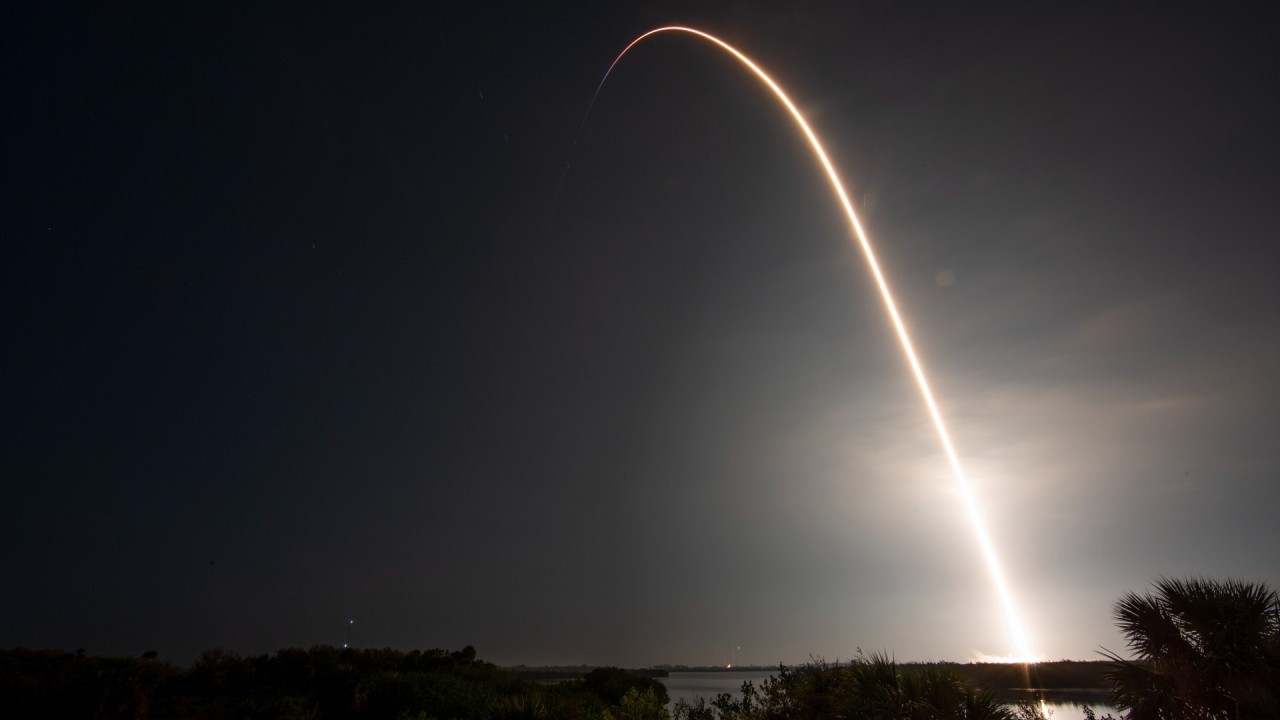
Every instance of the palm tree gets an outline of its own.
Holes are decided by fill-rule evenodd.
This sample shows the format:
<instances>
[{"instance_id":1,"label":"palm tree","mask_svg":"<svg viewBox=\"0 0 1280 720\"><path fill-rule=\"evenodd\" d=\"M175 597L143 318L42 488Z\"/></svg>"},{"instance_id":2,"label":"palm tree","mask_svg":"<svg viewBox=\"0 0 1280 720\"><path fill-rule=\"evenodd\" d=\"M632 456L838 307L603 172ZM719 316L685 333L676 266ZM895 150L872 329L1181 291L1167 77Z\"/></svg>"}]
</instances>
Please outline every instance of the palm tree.
<instances>
[{"instance_id":1,"label":"palm tree","mask_svg":"<svg viewBox=\"0 0 1280 720\"><path fill-rule=\"evenodd\" d=\"M1117 664L1108 676L1117 706L1129 710L1131 720L1181 720L1202 719L1247 720L1280 717L1280 595L1265 584L1230 580L1221 582L1203 578L1161 579L1154 584L1154 593L1128 593L1117 602L1113 614L1136 660L1126 660L1108 651L1103 652Z\"/></svg>"}]
</instances>

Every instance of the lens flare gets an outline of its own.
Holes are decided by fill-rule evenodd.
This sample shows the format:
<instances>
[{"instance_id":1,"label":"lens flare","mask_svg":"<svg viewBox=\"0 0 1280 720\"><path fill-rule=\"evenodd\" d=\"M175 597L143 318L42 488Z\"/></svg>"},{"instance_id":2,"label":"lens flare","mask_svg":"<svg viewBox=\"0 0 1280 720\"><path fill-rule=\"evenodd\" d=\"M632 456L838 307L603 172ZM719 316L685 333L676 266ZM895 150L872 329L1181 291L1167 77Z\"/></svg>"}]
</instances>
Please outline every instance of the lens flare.
<instances>
[{"instance_id":1,"label":"lens flare","mask_svg":"<svg viewBox=\"0 0 1280 720\"><path fill-rule=\"evenodd\" d=\"M645 32L626 46L609 67L597 88L578 131L580 137L590 111L609 76L618 63L632 48L649 37L662 33L680 33L692 35L712 43L732 55L760 80L786 109L809 142L812 152L825 171L831 186L844 210L856 241L866 260L884 303L950 466L969 521L976 538L999 599L1009 639L1019 659L1024 662L1034 660L1031 644L1018 612L979 506L964 472L921 363L912 345L907 327L894 302L890 288L838 174L816 134L782 88L753 61L734 47L714 36L694 28L679 26L664 26Z\"/></svg>"}]
</instances>

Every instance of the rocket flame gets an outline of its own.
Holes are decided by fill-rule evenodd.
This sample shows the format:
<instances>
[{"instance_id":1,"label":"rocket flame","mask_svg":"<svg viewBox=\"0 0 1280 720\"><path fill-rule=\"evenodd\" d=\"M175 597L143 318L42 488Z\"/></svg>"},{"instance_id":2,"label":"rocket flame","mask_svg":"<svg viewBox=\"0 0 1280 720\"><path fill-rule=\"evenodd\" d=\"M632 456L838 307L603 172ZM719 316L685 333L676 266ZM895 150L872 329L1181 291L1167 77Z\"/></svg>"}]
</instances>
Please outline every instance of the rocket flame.
<instances>
[{"instance_id":1,"label":"rocket flame","mask_svg":"<svg viewBox=\"0 0 1280 720\"><path fill-rule=\"evenodd\" d=\"M844 210L856 240L868 264L948 460L963 504L1000 602L1009 638L1017 655L1022 662L1035 661L1029 638L1018 613L980 509L963 469L927 380L923 367L912 345L907 328L898 310L887 282L839 176L816 134L782 88L753 61L734 47L714 36L693 28L678 26L664 26L649 31L636 38L619 53L602 79L587 110L588 115L605 82L616 65L631 49L644 40L659 33L674 32L693 35L712 43L729 53L753 73L768 88L787 110L809 142L814 155L824 168L832 188ZM587 122L585 116L578 136Z\"/></svg>"}]
</instances>

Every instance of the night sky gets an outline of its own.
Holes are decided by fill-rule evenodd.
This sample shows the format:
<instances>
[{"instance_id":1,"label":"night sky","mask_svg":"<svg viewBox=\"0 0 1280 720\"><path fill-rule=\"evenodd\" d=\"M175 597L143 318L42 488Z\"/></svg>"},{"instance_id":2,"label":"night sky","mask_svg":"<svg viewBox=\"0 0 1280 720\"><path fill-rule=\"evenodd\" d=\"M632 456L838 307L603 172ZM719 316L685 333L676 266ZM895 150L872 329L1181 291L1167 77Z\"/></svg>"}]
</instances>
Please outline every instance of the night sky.
<instances>
[{"instance_id":1,"label":"night sky","mask_svg":"<svg viewBox=\"0 0 1280 720\"><path fill-rule=\"evenodd\" d=\"M503 664L778 663L882 649L901 659L968 659L1011 652L994 592L943 456L865 265L821 172L780 106L727 54L690 36L659 35L619 63L573 142L603 71L633 37L660 24L689 23L730 41L774 74L825 140L890 276L995 539L1035 648L1047 658L1095 659L1098 648L1124 649L1109 615L1115 599L1165 574L1280 582L1280 23L1276 4L802 2L725 4L593 2L580 7L352 8L29 3L0 10L3 69L2 332L0 343L0 644L191 660L208 647L248 653L321 644L416 648L476 646L482 658Z\"/></svg>"}]
</instances>

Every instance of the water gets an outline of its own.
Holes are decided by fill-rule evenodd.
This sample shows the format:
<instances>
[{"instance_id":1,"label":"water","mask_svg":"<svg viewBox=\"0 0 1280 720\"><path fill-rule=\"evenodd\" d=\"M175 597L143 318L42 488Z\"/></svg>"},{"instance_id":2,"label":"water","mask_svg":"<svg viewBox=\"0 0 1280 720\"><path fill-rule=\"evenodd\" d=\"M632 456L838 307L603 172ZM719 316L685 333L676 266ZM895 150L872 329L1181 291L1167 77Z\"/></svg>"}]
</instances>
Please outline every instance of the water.
<instances>
[{"instance_id":1,"label":"water","mask_svg":"<svg viewBox=\"0 0 1280 720\"><path fill-rule=\"evenodd\" d=\"M672 705L681 698L692 704L700 695L709 702L722 692L738 697L743 682L751 682L759 688L763 680L777 673L772 670L760 671L673 672L667 678L659 678L666 688ZM1094 699L1082 700L1046 697L1045 704L1051 712L1051 720L1082 720L1084 716L1082 704L1090 707L1099 717L1108 714L1118 717L1119 713L1108 701L1107 695L1103 694Z\"/></svg>"},{"instance_id":2,"label":"water","mask_svg":"<svg viewBox=\"0 0 1280 720\"><path fill-rule=\"evenodd\" d=\"M666 686L672 705L681 698L692 704L700 695L709 702L722 692L738 696L743 682L750 681L759 688L764 680L776 674L776 670L759 671L671 672L667 678L657 678Z\"/></svg>"}]
</instances>

